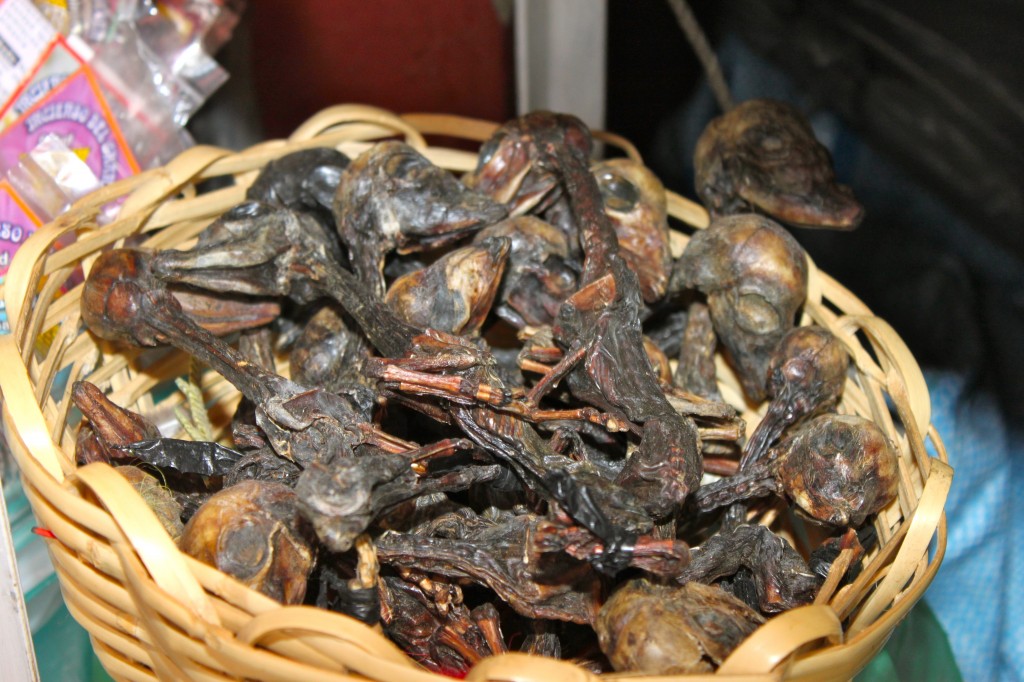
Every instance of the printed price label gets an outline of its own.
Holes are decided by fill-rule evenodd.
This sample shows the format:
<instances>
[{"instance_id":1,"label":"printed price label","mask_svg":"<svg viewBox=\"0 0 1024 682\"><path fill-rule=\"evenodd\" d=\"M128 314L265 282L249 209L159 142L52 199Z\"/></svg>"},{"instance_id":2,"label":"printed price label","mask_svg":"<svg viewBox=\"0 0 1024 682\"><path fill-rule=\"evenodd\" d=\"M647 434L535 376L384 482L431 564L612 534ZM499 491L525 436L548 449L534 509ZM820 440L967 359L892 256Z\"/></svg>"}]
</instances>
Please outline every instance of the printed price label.
<instances>
[{"instance_id":1,"label":"printed price label","mask_svg":"<svg viewBox=\"0 0 1024 682\"><path fill-rule=\"evenodd\" d=\"M6 129L23 113L83 66L85 62L80 53L81 49L89 50L79 40L73 40L78 47L74 48L62 37L58 36L43 53L35 70L24 80L20 89L16 91L5 106L0 108L0 130Z\"/></svg>"},{"instance_id":2,"label":"printed price label","mask_svg":"<svg viewBox=\"0 0 1024 682\"><path fill-rule=\"evenodd\" d=\"M58 33L55 29L29 0L0 0L0 105L5 105L24 83Z\"/></svg>"}]
</instances>

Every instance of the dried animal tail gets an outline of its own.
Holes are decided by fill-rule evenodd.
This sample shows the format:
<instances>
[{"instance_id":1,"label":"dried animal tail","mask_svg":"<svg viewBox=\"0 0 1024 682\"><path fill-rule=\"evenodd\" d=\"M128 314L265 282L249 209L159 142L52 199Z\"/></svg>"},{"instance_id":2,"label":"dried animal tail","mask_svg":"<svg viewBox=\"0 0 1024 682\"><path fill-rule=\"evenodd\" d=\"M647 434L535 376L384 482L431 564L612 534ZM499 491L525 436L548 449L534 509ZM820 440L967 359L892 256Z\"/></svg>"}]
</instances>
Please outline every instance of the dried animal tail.
<instances>
[{"instance_id":1,"label":"dried animal tail","mask_svg":"<svg viewBox=\"0 0 1024 682\"><path fill-rule=\"evenodd\" d=\"M729 111L735 107L735 103L725 79L718 59L690 6L686 0L667 0L677 19L680 26L695 52L703 67L712 91L719 106L724 111Z\"/></svg>"}]
</instances>

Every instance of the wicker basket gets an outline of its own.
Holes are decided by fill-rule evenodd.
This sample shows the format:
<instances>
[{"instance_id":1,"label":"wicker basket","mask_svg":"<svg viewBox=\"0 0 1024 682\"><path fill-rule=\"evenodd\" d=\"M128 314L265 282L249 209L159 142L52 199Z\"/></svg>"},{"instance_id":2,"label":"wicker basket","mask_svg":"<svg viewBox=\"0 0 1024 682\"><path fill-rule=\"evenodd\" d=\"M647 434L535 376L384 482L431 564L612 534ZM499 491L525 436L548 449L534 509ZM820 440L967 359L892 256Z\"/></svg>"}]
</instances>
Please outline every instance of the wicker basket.
<instances>
[{"instance_id":1,"label":"wicker basket","mask_svg":"<svg viewBox=\"0 0 1024 682\"><path fill-rule=\"evenodd\" d=\"M238 153L206 146L190 149L167 165L103 188L33 235L19 251L9 271L4 294L13 333L0 339L0 360L4 426L38 522L54 534L48 544L68 608L90 634L99 660L119 680L219 680L245 678L264 680L442 680L410 660L378 631L345 616L305 606L284 607L179 551L146 505L115 469L101 463L75 468L73 431L67 424L70 383L85 378L107 390L114 402L151 415L180 399L174 395L156 401L154 387L187 371L188 358L173 352L142 368L134 354L119 351L84 331L79 312L80 284L61 295L80 265L86 272L100 251L139 234L150 248L184 245L217 215L242 200L245 189L267 162L285 153L313 146L330 146L355 155L374 140L398 135L443 167L462 172L476 165L473 153L427 145L424 134L486 140L496 124L447 116L415 115L400 117L371 107L347 105L324 110L285 140L270 141ZM873 418L899 446L901 481L898 500L876 518L879 546L867 557L860 577L838 591L827 582L817 603L776 616L743 643L709 680L849 679L868 662L929 585L943 557L946 539L943 507L952 476L942 445L930 423L930 400L918 365L898 336L844 288L812 266L804 320L826 326L848 346L857 372L847 385L841 409ZM471 680L583 680L595 677L572 663L508 653L482 661L470 673ZM208 372L204 395L226 421L239 397L232 386ZM669 212L687 231L707 225L707 215L700 207L672 194ZM723 394L742 406L737 380L722 363L719 378ZM118 219L101 227L95 221L102 208L117 200L124 200ZM232 185L203 193L198 186L210 178L234 178ZM637 158L631 144L606 133L600 137ZM72 231L77 240L55 253L49 247ZM677 255L688 239L682 230L675 234ZM745 415L754 424L763 406Z\"/></svg>"}]
</instances>

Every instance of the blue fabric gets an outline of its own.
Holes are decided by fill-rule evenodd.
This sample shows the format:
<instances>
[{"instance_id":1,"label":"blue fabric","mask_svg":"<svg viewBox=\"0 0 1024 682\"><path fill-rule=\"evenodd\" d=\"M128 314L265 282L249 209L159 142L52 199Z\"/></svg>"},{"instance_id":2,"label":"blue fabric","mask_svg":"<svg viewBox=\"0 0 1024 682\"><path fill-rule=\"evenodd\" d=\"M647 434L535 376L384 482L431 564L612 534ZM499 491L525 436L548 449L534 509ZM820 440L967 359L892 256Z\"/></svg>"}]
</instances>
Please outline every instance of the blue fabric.
<instances>
[{"instance_id":1,"label":"blue fabric","mask_svg":"<svg viewBox=\"0 0 1024 682\"><path fill-rule=\"evenodd\" d=\"M840 280L876 313L893 324L923 367L939 368L926 372L933 405L933 422L946 447L955 476L947 504L948 541L945 559L925 599L946 632L964 681L1024 682L1024 485L1024 439L1003 415L1024 415L1018 349L1024 341L1024 265L949 210L941 198L923 188L880 150L872 149L775 66L761 58L734 35L723 40L718 54L736 100L769 97L789 101L808 113L818 139L830 149L840 180L853 186L856 195L868 208L864 224L855 232L797 231L798 238L823 270ZM696 139L717 109L709 88L704 84L677 114L660 127L654 147L646 155L663 179L688 193L694 184L691 160ZM974 381L987 378L989 390L980 390ZM920 656L930 655L925 642Z\"/></svg>"},{"instance_id":2,"label":"blue fabric","mask_svg":"<svg viewBox=\"0 0 1024 682\"><path fill-rule=\"evenodd\" d=\"M946 556L925 598L945 630L965 681L1024 681L1024 625L1019 589L1024 583L1019 546L1024 542L1024 525L1011 523L1023 511L1019 449L1014 448L996 401L988 393L971 391L960 374L933 371L925 373L933 406L932 421L946 447L955 477L947 502L948 539Z\"/></svg>"},{"instance_id":3,"label":"blue fabric","mask_svg":"<svg viewBox=\"0 0 1024 682\"><path fill-rule=\"evenodd\" d=\"M1001 682L1021 682L1024 678L1024 585L1024 509L1024 436L1018 432L1011 435L1010 446L1011 483L1010 494L1010 511L1005 540L1008 548L1006 559L1006 571L1003 577L1004 591L1003 609L1004 613L1003 632L1001 639L999 675Z\"/></svg>"}]
</instances>

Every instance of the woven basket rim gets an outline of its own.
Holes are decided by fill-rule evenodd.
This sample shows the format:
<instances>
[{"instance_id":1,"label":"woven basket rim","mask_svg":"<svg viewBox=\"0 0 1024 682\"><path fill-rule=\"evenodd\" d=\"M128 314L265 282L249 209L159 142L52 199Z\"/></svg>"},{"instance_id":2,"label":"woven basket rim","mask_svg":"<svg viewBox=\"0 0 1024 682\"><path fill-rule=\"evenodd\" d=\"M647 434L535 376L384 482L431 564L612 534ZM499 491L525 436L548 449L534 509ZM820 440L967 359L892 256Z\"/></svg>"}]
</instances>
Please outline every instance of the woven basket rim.
<instances>
[{"instance_id":1,"label":"woven basket rim","mask_svg":"<svg viewBox=\"0 0 1024 682\"><path fill-rule=\"evenodd\" d=\"M63 421L68 403L49 396L57 369L69 364L82 373L90 363L117 360L89 346L78 327L76 289L53 301L58 285L77 264L87 268L98 251L136 232L148 235L152 244L178 243L197 233L217 206L235 204L260 167L279 155L310 146L329 146L352 152L365 148L373 139L397 134L438 164L458 172L475 166L475 154L428 145L425 135L452 135L482 142L497 127L495 123L439 114L411 114L404 117L364 105L341 105L319 112L285 140L271 140L239 152L204 146L190 149L165 166L116 182L77 202L69 212L37 231L16 253L3 290L13 333L0 339L4 426L33 508L42 524L62 529L48 544L72 615L90 631L97 654L109 672L122 679L208 678L215 669L268 680L313 672L329 678L357 673L379 679L446 679L420 670L377 632L345 616L303 607L284 607L179 552L125 480L111 467L99 463L76 469L68 455ZM900 436L906 468L899 506L908 508L872 565L851 588L861 599L834 597L830 604L816 604L775 617L748 639L713 676L687 676L679 679L844 678L854 675L884 644L892 630L927 589L944 556L946 541L944 505L952 474L942 441L932 426L927 388L917 363L896 332L841 285L809 262L812 282L803 321L827 325L849 346L866 388L856 387L857 409L869 410ZM593 677L570 664L510 654L488 658L472 670L471 679L497 679L516 670L515 679L550 679L549 675ZM703 207L669 191L669 214L689 229L702 229L709 222ZM33 348L42 330L58 327L53 354L38 359ZM235 185L209 193L196 192L198 182L223 175L234 176ZM123 199L120 217L102 228L95 223L104 205ZM146 395L143 380L123 381L117 389L125 396ZM610 133L598 135L639 160L633 145ZM51 246L71 231L77 234L76 242L51 254ZM179 665L166 653L183 647L188 663ZM677 230L673 247L678 251L688 238ZM138 612L127 614L115 604L134 605ZM893 403L898 425L883 407ZM115 368L106 380L125 373Z\"/></svg>"}]
</instances>

